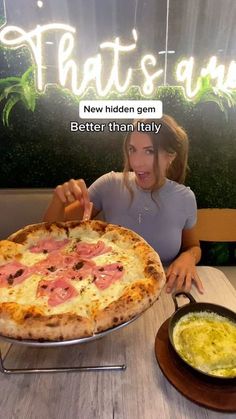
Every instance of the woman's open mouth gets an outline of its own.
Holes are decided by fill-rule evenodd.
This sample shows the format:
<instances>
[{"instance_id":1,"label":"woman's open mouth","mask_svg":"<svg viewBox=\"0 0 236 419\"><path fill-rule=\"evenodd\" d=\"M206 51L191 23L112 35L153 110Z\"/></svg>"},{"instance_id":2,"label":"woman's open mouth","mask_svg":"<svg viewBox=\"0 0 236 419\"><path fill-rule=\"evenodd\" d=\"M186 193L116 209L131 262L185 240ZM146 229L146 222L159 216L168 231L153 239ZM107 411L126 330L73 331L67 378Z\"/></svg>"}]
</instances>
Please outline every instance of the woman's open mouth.
<instances>
[{"instance_id":1,"label":"woman's open mouth","mask_svg":"<svg viewBox=\"0 0 236 419\"><path fill-rule=\"evenodd\" d=\"M138 183L143 184L147 185L145 184L149 183L148 184L152 183L152 177L150 172L140 171L136 171L135 174L138 181Z\"/></svg>"}]
</instances>

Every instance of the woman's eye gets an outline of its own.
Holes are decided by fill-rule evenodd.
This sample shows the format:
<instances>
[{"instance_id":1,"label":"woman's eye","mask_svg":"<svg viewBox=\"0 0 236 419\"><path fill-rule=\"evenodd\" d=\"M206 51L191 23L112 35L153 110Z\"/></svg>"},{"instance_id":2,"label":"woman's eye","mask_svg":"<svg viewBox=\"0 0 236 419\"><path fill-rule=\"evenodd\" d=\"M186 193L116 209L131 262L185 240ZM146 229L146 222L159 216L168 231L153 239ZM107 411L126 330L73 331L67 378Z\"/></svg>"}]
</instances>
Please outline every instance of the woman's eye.
<instances>
[{"instance_id":1,"label":"woman's eye","mask_svg":"<svg viewBox=\"0 0 236 419\"><path fill-rule=\"evenodd\" d=\"M154 150L152 149L147 149L146 151L146 155L147 153L149 155L154 153Z\"/></svg>"},{"instance_id":2,"label":"woman's eye","mask_svg":"<svg viewBox=\"0 0 236 419\"><path fill-rule=\"evenodd\" d=\"M128 149L128 153L131 154L133 151L134 153L134 148L133 147L129 147Z\"/></svg>"}]
</instances>

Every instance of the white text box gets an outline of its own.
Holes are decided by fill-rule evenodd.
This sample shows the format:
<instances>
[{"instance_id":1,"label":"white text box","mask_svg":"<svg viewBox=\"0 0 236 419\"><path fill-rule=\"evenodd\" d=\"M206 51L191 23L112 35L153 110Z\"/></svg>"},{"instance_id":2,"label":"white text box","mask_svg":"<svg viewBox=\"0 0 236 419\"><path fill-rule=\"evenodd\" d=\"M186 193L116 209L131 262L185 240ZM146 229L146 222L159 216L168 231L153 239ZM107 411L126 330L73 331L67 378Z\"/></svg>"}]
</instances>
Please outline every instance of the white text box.
<instances>
[{"instance_id":1,"label":"white text box","mask_svg":"<svg viewBox=\"0 0 236 419\"><path fill-rule=\"evenodd\" d=\"M86 119L152 119L161 118L163 113L163 109L162 102L158 100L90 100L81 100L79 104L79 114L80 118Z\"/></svg>"}]
</instances>

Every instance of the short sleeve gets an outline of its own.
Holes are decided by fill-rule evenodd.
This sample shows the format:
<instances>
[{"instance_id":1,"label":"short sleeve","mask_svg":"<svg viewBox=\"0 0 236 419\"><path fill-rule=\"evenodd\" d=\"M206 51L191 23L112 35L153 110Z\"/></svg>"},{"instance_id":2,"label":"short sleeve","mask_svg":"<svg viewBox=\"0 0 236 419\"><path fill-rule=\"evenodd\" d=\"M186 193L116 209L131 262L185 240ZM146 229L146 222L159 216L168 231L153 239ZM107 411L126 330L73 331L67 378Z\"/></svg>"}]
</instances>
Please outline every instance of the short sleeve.
<instances>
[{"instance_id":1,"label":"short sleeve","mask_svg":"<svg viewBox=\"0 0 236 419\"><path fill-rule=\"evenodd\" d=\"M186 211L186 221L184 227L184 229L190 229L194 227L197 221L197 204L196 199L194 193L190 190L192 189L188 188L188 196L186 200L185 213Z\"/></svg>"},{"instance_id":2,"label":"short sleeve","mask_svg":"<svg viewBox=\"0 0 236 419\"><path fill-rule=\"evenodd\" d=\"M88 189L90 200L93 204L96 209L100 211L104 210L103 209L103 204L104 200L108 193L109 186L110 180L110 173L108 173L98 178Z\"/></svg>"}]
</instances>

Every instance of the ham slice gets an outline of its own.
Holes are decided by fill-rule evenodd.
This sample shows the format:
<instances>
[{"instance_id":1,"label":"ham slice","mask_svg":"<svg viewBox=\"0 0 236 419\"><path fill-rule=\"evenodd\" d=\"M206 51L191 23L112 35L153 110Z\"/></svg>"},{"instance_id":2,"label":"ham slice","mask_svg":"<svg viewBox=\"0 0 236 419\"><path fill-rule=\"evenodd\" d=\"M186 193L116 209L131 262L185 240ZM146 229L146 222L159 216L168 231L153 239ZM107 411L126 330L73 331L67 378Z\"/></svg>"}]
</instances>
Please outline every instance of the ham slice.
<instances>
[{"instance_id":1,"label":"ham slice","mask_svg":"<svg viewBox=\"0 0 236 419\"><path fill-rule=\"evenodd\" d=\"M38 285L37 294L38 297L44 296L48 296L48 304L53 307L63 303L78 295L77 291L73 286L69 284L67 280L63 278L57 278L54 280L49 281L45 280L41 280Z\"/></svg>"},{"instance_id":2,"label":"ham slice","mask_svg":"<svg viewBox=\"0 0 236 419\"><path fill-rule=\"evenodd\" d=\"M94 244L92 243L88 243L82 242L78 243L76 247L76 251L79 255L81 259L89 259L94 257L99 256L110 251L111 251L111 247L107 247L103 241L99 240L98 242Z\"/></svg>"},{"instance_id":3,"label":"ham slice","mask_svg":"<svg viewBox=\"0 0 236 419\"><path fill-rule=\"evenodd\" d=\"M13 286L18 284L22 282L28 277L32 274L31 269L16 261L14 261L0 267L0 287L4 287Z\"/></svg>"},{"instance_id":4,"label":"ham slice","mask_svg":"<svg viewBox=\"0 0 236 419\"><path fill-rule=\"evenodd\" d=\"M70 277L71 279L82 280L89 276L93 275L94 269L96 269L96 263L90 260L83 260L75 263L70 271Z\"/></svg>"},{"instance_id":5,"label":"ham slice","mask_svg":"<svg viewBox=\"0 0 236 419\"><path fill-rule=\"evenodd\" d=\"M50 253L60 249L66 245L69 241L68 239L59 240L51 239L42 239L35 245L29 248L30 252L35 253Z\"/></svg>"},{"instance_id":6,"label":"ham slice","mask_svg":"<svg viewBox=\"0 0 236 419\"><path fill-rule=\"evenodd\" d=\"M123 276L124 272L123 266L119 263L113 263L100 267L96 267L93 272L94 276L94 283L97 287L98 288L102 290L107 288L113 283L118 280Z\"/></svg>"},{"instance_id":7,"label":"ham slice","mask_svg":"<svg viewBox=\"0 0 236 419\"><path fill-rule=\"evenodd\" d=\"M39 273L44 275L48 275L53 272L60 270L64 270L69 267L73 266L79 259L77 254L75 253L67 254L63 254L59 251L55 251L55 252L50 253L47 258L35 264L34 267L35 272L39 272Z\"/></svg>"}]
</instances>

